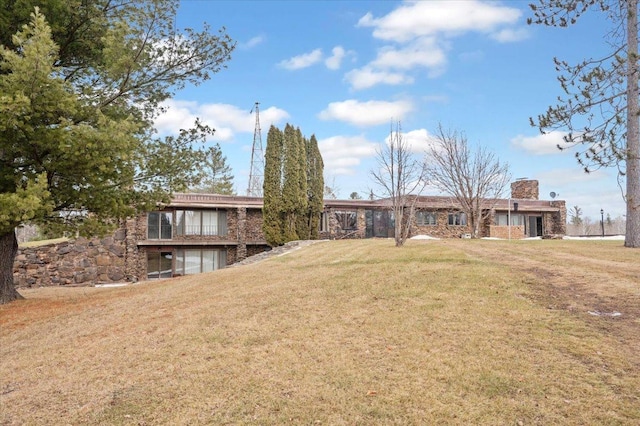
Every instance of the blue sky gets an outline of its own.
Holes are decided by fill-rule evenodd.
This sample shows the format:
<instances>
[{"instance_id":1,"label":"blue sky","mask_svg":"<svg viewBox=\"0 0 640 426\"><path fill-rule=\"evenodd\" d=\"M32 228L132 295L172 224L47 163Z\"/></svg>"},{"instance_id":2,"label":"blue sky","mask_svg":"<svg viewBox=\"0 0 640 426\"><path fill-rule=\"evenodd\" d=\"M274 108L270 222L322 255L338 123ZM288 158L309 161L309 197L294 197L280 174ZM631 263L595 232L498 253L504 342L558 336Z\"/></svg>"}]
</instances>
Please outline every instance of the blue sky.
<instances>
[{"instance_id":1,"label":"blue sky","mask_svg":"<svg viewBox=\"0 0 640 426\"><path fill-rule=\"evenodd\" d=\"M255 120L249 110L259 101L263 148L270 124L283 128L287 122L299 127L305 136L316 135L325 164L325 182L336 188L341 199L355 191L365 197L374 186L369 173L375 166L375 150L388 138L391 122L400 121L405 138L411 142L417 156L423 154L429 135L434 133L438 125L464 133L472 145L486 146L509 164L513 178L525 177L539 180L541 198L548 199L552 190L567 202L567 208L578 204L586 215L599 220L601 208L613 218L626 213L614 168L585 174L575 161L572 151L560 151L555 148L562 134L543 136L529 124L529 118L545 111L561 93L553 63L554 56L574 63L584 58L602 56L607 47L603 37L611 24L602 13L590 13L574 27L559 29L525 24L530 14L527 1L484 2L479 0L406 2L400 1L265 1L183 0L178 15L177 26L200 28L205 21L215 30L223 26L238 44L226 68L198 87L184 88L168 103L169 111L155 122L160 132L166 134L191 125L197 116L217 130L208 143L219 143L234 173L237 194L246 194Z\"/></svg>"}]
</instances>

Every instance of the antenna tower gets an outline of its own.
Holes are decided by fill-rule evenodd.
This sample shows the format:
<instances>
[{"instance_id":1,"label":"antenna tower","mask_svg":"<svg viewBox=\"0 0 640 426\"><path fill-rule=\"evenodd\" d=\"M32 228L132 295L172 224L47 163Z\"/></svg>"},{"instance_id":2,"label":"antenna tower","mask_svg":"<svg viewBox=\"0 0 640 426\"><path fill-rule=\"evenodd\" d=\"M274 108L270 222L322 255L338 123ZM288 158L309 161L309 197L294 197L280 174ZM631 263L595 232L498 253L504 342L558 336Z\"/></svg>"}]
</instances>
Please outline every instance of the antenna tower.
<instances>
[{"instance_id":1,"label":"antenna tower","mask_svg":"<svg viewBox=\"0 0 640 426\"><path fill-rule=\"evenodd\" d=\"M261 137L261 131L259 117L259 102L255 102L255 107L254 105L256 119L254 133L251 157L251 163L247 193L248 196L254 196L258 197L262 196L263 192L264 159L264 156Z\"/></svg>"}]
</instances>

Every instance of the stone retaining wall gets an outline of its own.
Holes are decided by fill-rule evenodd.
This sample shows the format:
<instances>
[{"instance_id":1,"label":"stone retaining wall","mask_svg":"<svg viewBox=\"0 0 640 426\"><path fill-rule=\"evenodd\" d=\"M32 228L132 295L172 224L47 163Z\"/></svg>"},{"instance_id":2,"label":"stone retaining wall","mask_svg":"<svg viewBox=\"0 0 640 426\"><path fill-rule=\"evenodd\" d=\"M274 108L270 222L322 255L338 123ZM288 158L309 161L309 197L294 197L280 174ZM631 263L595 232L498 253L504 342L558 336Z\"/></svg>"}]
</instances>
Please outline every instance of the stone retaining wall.
<instances>
[{"instance_id":1,"label":"stone retaining wall","mask_svg":"<svg viewBox=\"0 0 640 426\"><path fill-rule=\"evenodd\" d=\"M131 277L126 276L126 261L125 230L119 230L113 236L100 239L95 238L90 240L82 238L61 243L32 247L19 248L14 265L14 282L17 287L69 285L89 285L130 281Z\"/></svg>"}]
</instances>

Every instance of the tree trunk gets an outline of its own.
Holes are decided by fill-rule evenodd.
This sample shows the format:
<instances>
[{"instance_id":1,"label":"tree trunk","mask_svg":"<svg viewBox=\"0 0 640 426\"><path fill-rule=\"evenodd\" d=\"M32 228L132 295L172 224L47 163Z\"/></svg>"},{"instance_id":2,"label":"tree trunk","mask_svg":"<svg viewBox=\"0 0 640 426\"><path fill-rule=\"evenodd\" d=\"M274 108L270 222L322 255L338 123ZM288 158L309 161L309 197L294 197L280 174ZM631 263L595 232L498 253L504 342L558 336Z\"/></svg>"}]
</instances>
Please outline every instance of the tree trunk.
<instances>
[{"instance_id":1,"label":"tree trunk","mask_svg":"<svg viewBox=\"0 0 640 426\"><path fill-rule=\"evenodd\" d=\"M0 235L0 304L4 304L22 298L16 290L14 286L13 277L13 267L18 248L17 238L14 231L12 230L4 235Z\"/></svg>"},{"instance_id":2,"label":"tree trunk","mask_svg":"<svg viewBox=\"0 0 640 426\"><path fill-rule=\"evenodd\" d=\"M627 21L628 65L627 74L627 135L626 158L626 186L627 208L625 247L640 248L640 132L638 86L638 18L637 12L638 0L628 0Z\"/></svg>"},{"instance_id":3,"label":"tree trunk","mask_svg":"<svg viewBox=\"0 0 640 426\"><path fill-rule=\"evenodd\" d=\"M404 242L403 235L403 231L404 213L402 208L395 204L401 202L398 200L394 200L394 206L393 210L395 219L394 228L394 232L395 246L399 247L403 246Z\"/></svg>"}]
</instances>

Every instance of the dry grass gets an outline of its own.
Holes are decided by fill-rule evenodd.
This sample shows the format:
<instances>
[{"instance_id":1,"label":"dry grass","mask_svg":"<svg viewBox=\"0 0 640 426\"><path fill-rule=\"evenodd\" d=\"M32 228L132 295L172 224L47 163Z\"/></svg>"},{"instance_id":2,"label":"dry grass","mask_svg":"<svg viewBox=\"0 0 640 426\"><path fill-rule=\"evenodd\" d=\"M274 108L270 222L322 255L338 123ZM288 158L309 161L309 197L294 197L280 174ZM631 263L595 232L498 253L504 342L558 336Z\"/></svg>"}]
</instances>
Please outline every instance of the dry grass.
<instances>
[{"instance_id":1,"label":"dry grass","mask_svg":"<svg viewBox=\"0 0 640 426\"><path fill-rule=\"evenodd\" d=\"M400 250L387 240L323 242L262 263L207 274L113 289L37 289L23 292L28 299L0 308L0 424L122 424L141 425L164 424L507 424L640 424L640 251L622 248L620 242L534 241L411 241ZM623 313L617 317L589 315L588 311Z\"/></svg>"},{"instance_id":2,"label":"dry grass","mask_svg":"<svg viewBox=\"0 0 640 426\"><path fill-rule=\"evenodd\" d=\"M69 238L63 237L60 238L44 240L31 241L18 244L20 248L37 247L45 245L61 243L64 242L69 241Z\"/></svg>"}]
</instances>

